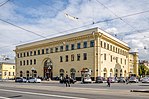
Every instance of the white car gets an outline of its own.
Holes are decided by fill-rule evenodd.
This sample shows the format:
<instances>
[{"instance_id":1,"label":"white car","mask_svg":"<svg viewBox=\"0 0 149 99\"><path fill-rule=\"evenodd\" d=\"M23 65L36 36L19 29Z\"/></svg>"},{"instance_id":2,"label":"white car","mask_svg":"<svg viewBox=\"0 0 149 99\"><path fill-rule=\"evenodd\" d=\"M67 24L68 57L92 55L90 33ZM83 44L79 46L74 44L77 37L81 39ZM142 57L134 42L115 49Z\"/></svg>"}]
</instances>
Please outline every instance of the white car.
<instances>
[{"instance_id":1,"label":"white car","mask_svg":"<svg viewBox=\"0 0 149 99\"><path fill-rule=\"evenodd\" d=\"M37 78L31 78L27 81L30 83L40 83L41 81L41 79Z\"/></svg>"},{"instance_id":2,"label":"white car","mask_svg":"<svg viewBox=\"0 0 149 99\"><path fill-rule=\"evenodd\" d=\"M92 81L90 77L84 77L83 79L83 83L92 83Z\"/></svg>"},{"instance_id":3,"label":"white car","mask_svg":"<svg viewBox=\"0 0 149 99\"><path fill-rule=\"evenodd\" d=\"M142 79L142 83L149 83L149 77L145 77Z\"/></svg>"}]
</instances>

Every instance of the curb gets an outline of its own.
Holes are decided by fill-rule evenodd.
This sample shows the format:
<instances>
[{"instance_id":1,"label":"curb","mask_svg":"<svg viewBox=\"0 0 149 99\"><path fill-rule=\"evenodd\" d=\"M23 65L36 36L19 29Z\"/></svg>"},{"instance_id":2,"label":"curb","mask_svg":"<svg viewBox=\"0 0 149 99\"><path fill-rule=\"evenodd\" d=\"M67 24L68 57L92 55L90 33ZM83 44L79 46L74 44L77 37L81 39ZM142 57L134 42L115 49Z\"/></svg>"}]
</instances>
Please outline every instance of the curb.
<instances>
[{"instance_id":1,"label":"curb","mask_svg":"<svg viewBox=\"0 0 149 99\"><path fill-rule=\"evenodd\" d=\"M149 90L130 90L130 92L138 92L149 93Z\"/></svg>"}]
</instances>

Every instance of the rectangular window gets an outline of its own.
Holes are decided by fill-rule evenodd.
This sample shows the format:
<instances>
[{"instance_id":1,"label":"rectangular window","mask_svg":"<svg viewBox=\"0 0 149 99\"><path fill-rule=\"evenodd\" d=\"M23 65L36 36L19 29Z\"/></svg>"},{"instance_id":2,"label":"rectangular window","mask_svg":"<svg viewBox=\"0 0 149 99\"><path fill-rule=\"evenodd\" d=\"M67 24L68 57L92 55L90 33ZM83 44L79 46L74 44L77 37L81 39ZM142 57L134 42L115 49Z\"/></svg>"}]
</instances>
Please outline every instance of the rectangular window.
<instances>
[{"instance_id":1,"label":"rectangular window","mask_svg":"<svg viewBox=\"0 0 149 99\"><path fill-rule=\"evenodd\" d=\"M113 52L115 52L115 47L113 45Z\"/></svg>"},{"instance_id":2,"label":"rectangular window","mask_svg":"<svg viewBox=\"0 0 149 99\"><path fill-rule=\"evenodd\" d=\"M23 65L25 65L25 59L23 62Z\"/></svg>"},{"instance_id":3,"label":"rectangular window","mask_svg":"<svg viewBox=\"0 0 149 99\"><path fill-rule=\"evenodd\" d=\"M77 54L77 61L80 61L80 54Z\"/></svg>"},{"instance_id":4,"label":"rectangular window","mask_svg":"<svg viewBox=\"0 0 149 99\"><path fill-rule=\"evenodd\" d=\"M30 60L30 65L32 65L32 60Z\"/></svg>"},{"instance_id":5,"label":"rectangular window","mask_svg":"<svg viewBox=\"0 0 149 99\"><path fill-rule=\"evenodd\" d=\"M125 60L125 66L126 64L126 58Z\"/></svg>"},{"instance_id":6,"label":"rectangular window","mask_svg":"<svg viewBox=\"0 0 149 99\"><path fill-rule=\"evenodd\" d=\"M60 51L63 51L63 46L60 46Z\"/></svg>"},{"instance_id":7,"label":"rectangular window","mask_svg":"<svg viewBox=\"0 0 149 99\"><path fill-rule=\"evenodd\" d=\"M34 59L34 66L36 63L36 59Z\"/></svg>"},{"instance_id":8,"label":"rectangular window","mask_svg":"<svg viewBox=\"0 0 149 99\"><path fill-rule=\"evenodd\" d=\"M53 48L50 48L50 53L53 53Z\"/></svg>"},{"instance_id":9,"label":"rectangular window","mask_svg":"<svg viewBox=\"0 0 149 99\"><path fill-rule=\"evenodd\" d=\"M58 52L58 47L55 47L55 52Z\"/></svg>"},{"instance_id":10,"label":"rectangular window","mask_svg":"<svg viewBox=\"0 0 149 99\"><path fill-rule=\"evenodd\" d=\"M38 55L40 55L40 50L38 50Z\"/></svg>"},{"instance_id":11,"label":"rectangular window","mask_svg":"<svg viewBox=\"0 0 149 99\"><path fill-rule=\"evenodd\" d=\"M74 44L71 44L71 50L74 50L75 46Z\"/></svg>"},{"instance_id":12,"label":"rectangular window","mask_svg":"<svg viewBox=\"0 0 149 99\"><path fill-rule=\"evenodd\" d=\"M44 49L42 49L42 54L44 54Z\"/></svg>"},{"instance_id":13,"label":"rectangular window","mask_svg":"<svg viewBox=\"0 0 149 99\"><path fill-rule=\"evenodd\" d=\"M103 47L102 40L101 42L101 47Z\"/></svg>"},{"instance_id":14,"label":"rectangular window","mask_svg":"<svg viewBox=\"0 0 149 99\"><path fill-rule=\"evenodd\" d=\"M91 40L90 43L90 47L94 47L94 40Z\"/></svg>"},{"instance_id":15,"label":"rectangular window","mask_svg":"<svg viewBox=\"0 0 149 99\"><path fill-rule=\"evenodd\" d=\"M109 44L107 44L107 50L109 50Z\"/></svg>"},{"instance_id":16,"label":"rectangular window","mask_svg":"<svg viewBox=\"0 0 149 99\"><path fill-rule=\"evenodd\" d=\"M84 44L83 47L86 48L87 48L87 41L86 41L82 44Z\"/></svg>"},{"instance_id":17,"label":"rectangular window","mask_svg":"<svg viewBox=\"0 0 149 99\"><path fill-rule=\"evenodd\" d=\"M122 57L121 59L121 65L122 63Z\"/></svg>"},{"instance_id":18,"label":"rectangular window","mask_svg":"<svg viewBox=\"0 0 149 99\"><path fill-rule=\"evenodd\" d=\"M19 54L17 54L18 59L19 58Z\"/></svg>"},{"instance_id":19,"label":"rectangular window","mask_svg":"<svg viewBox=\"0 0 149 99\"><path fill-rule=\"evenodd\" d=\"M13 73L13 77L15 75L14 71Z\"/></svg>"},{"instance_id":20,"label":"rectangular window","mask_svg":"<svg viewBox=\"0 0 149 99\"><path fill-rule=\"evenodd\" d=\"M29 56L29 52L27 52L27 56Z\"/></svg>"},{"instance_id":21,"label":"rectangular window","mask_svg":"<svg viewBox=\"0 0 149 99\"><path fill-rule=\"evenodd\" d=\"M106 60L106 52L104 55L104 60Z\"/></svg>"},{"instance_id":22,"label":"rectangular window","mask_svg":"<svg viewBox=\"0 0 149 99\"><path fill-rule=\"evenodd\" d=\"M69 45L66 45L66 51L70 50L69 49Z\"/></svg>"},{"instance_id":23,"label":"rectangular window","mask_svg":"<svg viewBox=\"0 0 149 99\"><path fill-rule=\"evenodd\" d=\"M36 51L34 51L34 55L36 55Z\"/></svg>"},{"instance_id":24,"label":"rectangular window","mask_svg":"<svg viewBox=\"0 0 149 99\"><path fill-rule=\"evenodd\" d=\"M83 53L83 59L86 60L87 60L87 53Z\"/></svg>"},{"instance_id":25,"label":"rectangular window","mask_svg":"<svg viewBox=\"0 0 149 99\"><path fill-rule=\"evenodd\" d=\"M66 55L66 62L68 62L68 55Z\"/></svg>"},{"instance_id":26,"label":"rectangular window","mask_svg":"<svg viewBox=\"0 0 149 99\"><path fill-rule=\"evenodd\" d=\"M106 50L106 43L104 41L104 47Z\"/></svg>"},{"instance_id":27,"label":"rectangular window","mask_svg":"<svg viewBox=\"0 0 149 99\"><path fill-rule=\"evenodd\" d=\"M72 54L71 57L71 61L74 61L74 54Z\"/></svg>"},{"instance_id":28,"label":"rectangular window","mask_svg":"<svg viewBox=\"0 0 149 99\"><path fill-rule=\"evenodd\" d=\"M46 54L49 54L49 50L50 49L46 48Z\"/></svg>"},{"instance_id":29,"label":"rectangular window","mask_svg":"<svg viewBox=\"0 0 149 99\"><path fill-rule=\"evenodd\" d=\"M63 59L61 55L60 58L60 62L63 62Z\"/></svg>"},{"instance_id":30,"label":"rectangular window","mask_svg":"<svg viewBox=\"0 0 149 99\"><path fill-rule=\"evenodd\" d=\"M30 56L32 56L32 51L30 51Z\"/></svg>"},{"instance_id":31,"label":"rectangular window","mask_svg":"<svg viewBox=\"0 0 149 99\"><path fill-rule=\"evenodd\" d=\"M24 53L24 58L26 55L24 51Z\"/></svg>"},{"instance_id":32,"label":"rectangular window","mask_svg":"<svg viewBox=\"0 0 149 99\"><path fill-rule=\"evenodd\" d=\"M77 43L77 49L80 49L81 47L81 43Z\"/></svg>"},{"instance_id":33,"label":"rectangular window","mask_svg":"<svg viewBox=\"0 0 149 99\"><path fill-rule=\"evenodd\" d=\"M29 65L29 61L27 59L27 65Z\"/></svg>"},{"instance_id":34,"label":"rectangular window","mask_svg":"<svg viewBox=\"0 0 149 99\"><path fill-rule=\"evenodd\" d=\"M20 57L22 57L22 53L20 53Z\"/></svg>"},{"instance_id":35,"label":"rectangular window","mask_svg":"<svg viewBox=\"0 0 149 99\"><path fill-rule=\"evenodd\" d=\"M13 69L15 69L15 66L13 66Z\"/></svg>"},{"instance_id":36,"label":"rectangular window","mask_svg":"<svg viewBox=\"0 0 149 99\"><path fill-rule=\"evenodd\" d=\"M116 57L116 63L118 63L118 57Z\"/></svg>"},{"instance_id":37,"label":"rectangular window","mask_svg":"<svg viewBox=\"0 0 149 99\"><path fill-rule=\"evenodd\" d=\"M22 61L20 61L20 66L22 66Z\"/></svg>"},{"instance_id":38,"label":"rectangular window","mask_svg":"<svg viewBox=\"0 0 149 99\"><path fill-rule=\"evenodd\" d=\"M7 72L4 72L4 76L8 75L7 74Z\"/></svg>"},{"instance_id":39,"label":"rectangular window","mask_svg":"<svg viewBox=\"0 0 149 99\"><path fill-rule=\"evenodd\" d=\"M112 51L112 45L110 45L110 51Z\"/></svg>"},{"instance_id":40,"label":"rectangular window","mask_svg":"<svg viewBox=\"0 0 149 99\"><path fill-rule=\"evenodd\" d=\"M111 54L111 61L111 63L113 59L112 58L113 58Z\"/></svg>"},{"instance_id":41,"label":"rectangular window","mask_svg":"<svg viewBox=\"0 0 149 99\"><path fill-rule=\"evenodd\" d=\"M9 72L9 76L11 76L11 72Z\"/></svg>"}]
</instances>

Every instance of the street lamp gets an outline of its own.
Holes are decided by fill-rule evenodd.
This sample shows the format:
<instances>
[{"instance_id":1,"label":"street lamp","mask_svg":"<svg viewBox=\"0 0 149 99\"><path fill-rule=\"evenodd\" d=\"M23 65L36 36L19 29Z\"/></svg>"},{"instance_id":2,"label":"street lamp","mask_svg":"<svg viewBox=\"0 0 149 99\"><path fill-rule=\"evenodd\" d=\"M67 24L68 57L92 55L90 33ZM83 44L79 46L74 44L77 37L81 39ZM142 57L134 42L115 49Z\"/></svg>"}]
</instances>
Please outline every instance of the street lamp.
<instances>
[{"instance_id":1,"label":"street lamp","mask_svg":"<svg viewBox=\"0 0 149 99\"><path fill-rule=\"evenodd\" d=\"M47 73L48 75L47 74L48 81L51 76L52 64L52 63L49 59L47 62L47 68L48 66L47 70L48 69Z\"/></svg>"},{"instance_id":2,"label":"street lamp","mask_svg":"<svg viewBox=\"0 0 149 99\"><path fill-rule=\"evenodd\" d=\"M32 78L33 76L33 72L34 74L35 68L33 66L31 69L32 73Z\"/></svg>"}]
</instances>

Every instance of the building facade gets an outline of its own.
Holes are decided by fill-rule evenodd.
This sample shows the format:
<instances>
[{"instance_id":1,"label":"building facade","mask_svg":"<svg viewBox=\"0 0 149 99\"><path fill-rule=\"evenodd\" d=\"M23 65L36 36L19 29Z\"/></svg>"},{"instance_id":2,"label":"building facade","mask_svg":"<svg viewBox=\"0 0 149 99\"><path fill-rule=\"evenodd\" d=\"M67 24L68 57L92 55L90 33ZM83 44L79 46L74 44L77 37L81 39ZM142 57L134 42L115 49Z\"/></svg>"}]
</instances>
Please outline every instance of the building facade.
<instances>
[{"instance_id":1,"label":"building facade","mask_svg":"<svg viewBox=\"0 0 149 99\"><path fill-rule=\"evenodd\" d=\"M122 76L125 77L129 75L129 51L130 49L127 44L114 37L110 35L104 31L98 28L92 28L94 29L90 29L74 33L44 40L39 41L22 45L18 46L17 45L15 50L16 54L16 67L17 65L16 72L17 76L22 76L29 77L31 76L36 77L51 78L59 76L64 76L67 74L73 78L75 77L75 78L79 79L81 78L84 71L90 71L91 76L93 79L98 76L107 77L112 77L116 76L118 77Z\"/></svg>"},{"instance_id":2,"label":"building facade","mask_svg":"<svg viewBox=\"0 0 149 99\"><path fill-rule=\"evenodd\" d=\"M138 56L138 52L130 52L129 55L129 76L133 75L131 76L135 75L133 76L138 76L138 69L139 61Z\"/></svg>"},{"instance_id":3,"label":"building facade","mask_svg":"<svg viewBox=\"0 0 149 99\"><path fill-rule=\"evenodd\" d=\"M15 77L15 72L16 66L15 68L15 63L1 62L0 63L0 79L14 79Z\"/></svg>"}]
</instances>

